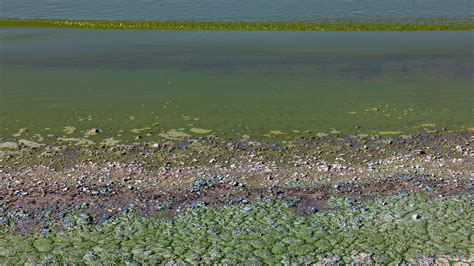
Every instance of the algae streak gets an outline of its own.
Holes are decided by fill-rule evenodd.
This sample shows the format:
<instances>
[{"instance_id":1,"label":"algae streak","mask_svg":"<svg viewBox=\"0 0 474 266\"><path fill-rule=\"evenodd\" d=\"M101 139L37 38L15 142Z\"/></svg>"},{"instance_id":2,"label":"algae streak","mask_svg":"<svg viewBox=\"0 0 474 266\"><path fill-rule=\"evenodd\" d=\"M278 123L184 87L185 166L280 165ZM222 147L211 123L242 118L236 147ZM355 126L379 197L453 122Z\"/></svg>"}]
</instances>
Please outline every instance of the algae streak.
<instances>
[{"instance_id":1,"label":"algae streak","mask_svg":"<svg viewBox=\"0 0 474 266\"><path fill-rule=\"evenodd\" d=\"M289 23L281 22L197 22L163 21L119 21L97 20L47 20L13 19L4 19L0 21L0 27L62 27L96 29L149 29L172 30L243 30L250 31L259 30L282 31L432 31L455 30L474 30L474 23L447 23L440 21L433 23L348 23L325 23L293 22Z\"/></svg>"}]
</instances>

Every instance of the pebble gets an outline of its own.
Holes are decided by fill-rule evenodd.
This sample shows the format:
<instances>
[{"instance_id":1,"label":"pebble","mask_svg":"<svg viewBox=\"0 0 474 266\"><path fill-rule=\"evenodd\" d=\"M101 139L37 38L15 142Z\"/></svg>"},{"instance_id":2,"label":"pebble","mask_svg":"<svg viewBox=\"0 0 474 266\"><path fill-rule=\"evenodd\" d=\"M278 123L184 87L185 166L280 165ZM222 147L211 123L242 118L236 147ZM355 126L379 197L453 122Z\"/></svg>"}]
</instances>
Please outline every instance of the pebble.
<instances>
[{"instance_id":1,"label":"pebble","mask_svg":"<svg viewBox=\"0 0 474 266\"><path fill-rule=\"evenodd\" d=\"M244 207L242 211L244 213L248 213L253 209L250 207Z\"/></svg>"},{"instance_id":2,"label":"pebble","mask_svg":"<svg viewBox=\"0 0 474 266\"><path fill-rule=\"evenodd\" d=\"M411 217L413 221L417 221L421 219L422 216L419 214L413 214Z\"/></svg>"}]
</instances>

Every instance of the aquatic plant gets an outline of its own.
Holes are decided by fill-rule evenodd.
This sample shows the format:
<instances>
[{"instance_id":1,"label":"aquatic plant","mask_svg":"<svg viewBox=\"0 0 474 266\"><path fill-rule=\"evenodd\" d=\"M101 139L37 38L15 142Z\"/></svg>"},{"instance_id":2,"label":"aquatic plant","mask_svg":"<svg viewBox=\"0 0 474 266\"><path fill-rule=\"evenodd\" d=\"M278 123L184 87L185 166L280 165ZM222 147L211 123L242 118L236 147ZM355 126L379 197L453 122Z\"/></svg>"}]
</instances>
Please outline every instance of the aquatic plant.
<instances>
[{"instance_id":1,"label":"aquatic plant","mask_svg":"<svg viewBox=\"0 0 474 266\"><path fill-rule=\"evenodd\" d=\"M198 22L176 21L119 21L97 20L51 20L29 19L4 19L0 21L0 26L7 27L65 27L76 28L99 29L150 29L173 30L227 30L264 31L268 30L273 31L429 31L452 30L474 30L474 24L471 19L466 22L448 22L441 20L426 21L418 23L409 23L399 22L389 23L381 21L377 21L372 23L356 22L323 22L319 23L311 22Z\"/></svg>"},{"instance_id":2,"label":"aquatic plant","mask_svg":"<svg viewBox=\"0 0 474 266\"><path fill-rule=\"evenodd\" d=\"M474 214L471 195L433 199L417 194L402 194L383 198L378 198L361 205L348 198L335 198L328 203L329 211L303 216L296 215L283 202L266 200L240 205L225 206L217 210L198 204L186 209L177 217L167 221L156 218L140 218L132 212L124 216L107 221L99 226L91 225L91 217L86 215L66 219L70 228L63 232L40 234L15 235L8 232L5 226L0 235L0 260L8 265L31 263L105 264L152 263L227 263L232 264L245 262L274 264L327 262L370 264L407 263L418 264L420 259L460 261L467 262L473 258L468 256L474 252L472 235Z\"/></svg>"}]
</instances>

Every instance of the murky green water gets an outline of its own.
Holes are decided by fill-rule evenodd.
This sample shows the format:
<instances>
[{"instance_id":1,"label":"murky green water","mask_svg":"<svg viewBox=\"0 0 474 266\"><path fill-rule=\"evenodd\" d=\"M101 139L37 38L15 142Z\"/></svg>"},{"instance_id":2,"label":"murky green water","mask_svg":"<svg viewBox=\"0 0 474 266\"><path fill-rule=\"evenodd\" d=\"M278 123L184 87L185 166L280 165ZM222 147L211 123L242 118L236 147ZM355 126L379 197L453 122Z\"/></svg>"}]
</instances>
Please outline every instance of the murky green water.
<instances>
[{"instance_id":1,"label":"murky green water","mask_svg":"<svg viewBox=\"0 0 474 266\"><path fill-rule=\"evenodd\" d=\"M459 19L472 17L474 13L473 1L467 0L356 0L264 0L244 1L224 0L202 0L198 1L186 0L136 0L132 2L126 1L100 0L102 1L85 0L38 1L33 0L1 0L0 5L0 18L19 18L74 19L127 20L162 20L195 21L312 21L331 19L360 19L365 20L382 19L387 20L394 19L402 19L406 21L414 21L425 18L442 18L446 20L455 21Z\"/></svg>"},{"instance_id":2,"label":"murky green water","mask_svg":"<svg viewBox=\"0 0 474 266\"><path fill-rule=\"evenodd\" d=\"M140 134L144 141L161 139L159 134L174 129L195 136L204 135L191 132L192 128L212 130L212 134L228 137L266 138L271 136L280 138L337 133L348 134L375 134L410 133L422 129L431 130L435 129L462 130L474 126L473 51L473 32L240 32L202 31L108 31L47 28L0 28L0 73L0 136L9 139L22 128L29 128L28 133L15 137L51 141L59 137L83 137L86 129L99 128L104 132L90 138L98 140L109 137L129 141ZM76 127L76 131L70 135L62 131L65 126ZM148 128L142 131L130 130Z\"/></svg>"}]
</instances>

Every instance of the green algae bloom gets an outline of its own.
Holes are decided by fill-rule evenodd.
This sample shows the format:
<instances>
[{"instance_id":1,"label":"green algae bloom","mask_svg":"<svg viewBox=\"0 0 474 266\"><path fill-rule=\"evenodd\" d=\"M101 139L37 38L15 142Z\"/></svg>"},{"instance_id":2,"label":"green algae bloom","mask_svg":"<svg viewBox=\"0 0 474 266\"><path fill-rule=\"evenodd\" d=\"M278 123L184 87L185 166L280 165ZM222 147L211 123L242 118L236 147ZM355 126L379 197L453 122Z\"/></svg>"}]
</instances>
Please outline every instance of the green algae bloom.
<instances>
[{"instance_id":1,"label":"green algae bloom","mask_svg":"<svg viewBox=\"0 0 474 266\"><path fill-rule=\"evenodd\" d=\"M474 30L474 23L470 20L465 23L451 23L440 20L434 20L433 22L413 23L406 23L400 22L392 23L376 22L372 23L354 22L295 22L198 22L176 21L119 21L97 20L51 20L29 19L4 19L0 21L0 26L15 27L23 26L26 27L65 27L76 28L99 29L149 29L172 30L227 30L264 31L268 30L275 31L430 31L453 30Z\"/></svg>"},{"instance_id":2,"label":"green algae bloom","mask_svg":"<svg viewBox=\"0 0 474 266\"><path fill-rule=\"evenodd\" d=\"M317 263L401 264L408 262L416 264L424 258L469 262L474 247L472 238L474 214L471 195L455 196L433 199L417 194L401 194L372 200L361 205L348 198L336 198L329 201L327 211L301 216L297 215L281 201L265 200L243 205L235 205L214 209L199 204L183 210L177 217L170 220L163 220L156 218L142 218L128 214L109 221L99 226L93 226L76 218L67 231L40 235L36 234L16 235L9 233L5 225L0 236L0 260L8 265L29 263L38 264L62 263L75 264L181 263L204 264L224 263L229 264L241 263L274 264L302 263L306 264Z\"/></svg>"}]
</instances>

